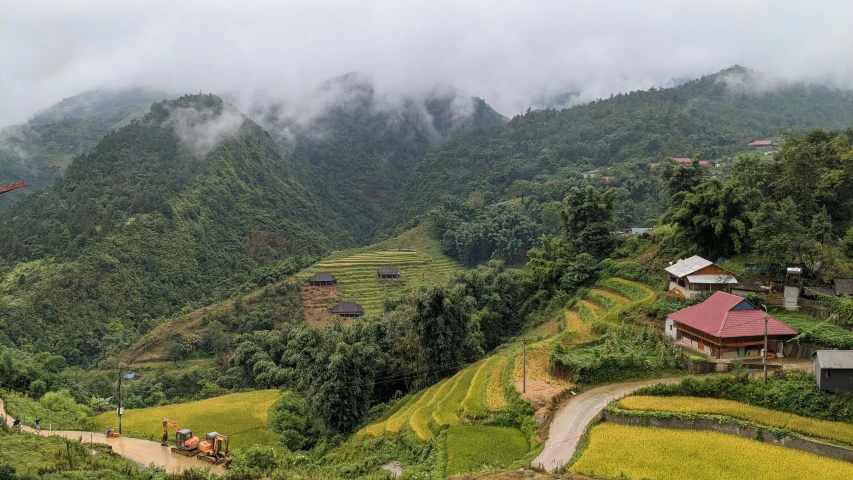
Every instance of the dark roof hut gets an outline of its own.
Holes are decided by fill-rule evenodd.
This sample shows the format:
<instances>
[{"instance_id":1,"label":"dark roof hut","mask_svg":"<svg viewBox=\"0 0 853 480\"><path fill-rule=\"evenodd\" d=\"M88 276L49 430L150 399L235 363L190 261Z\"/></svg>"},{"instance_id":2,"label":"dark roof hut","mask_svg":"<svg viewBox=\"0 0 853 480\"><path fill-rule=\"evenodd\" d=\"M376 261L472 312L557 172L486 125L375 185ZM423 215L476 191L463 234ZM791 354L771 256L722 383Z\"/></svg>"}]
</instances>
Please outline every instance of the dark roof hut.
<instances>
[{"instance_id":1,"label":"dark roof hut","mask_svg":"<svg viewBox=\"0 0 853 480\"><path fill-rule=\"evenodd\" d=\"M378 274L379 278L384 279L398 278L401 276L401 272L394 266L383 266L378 270Z\"/></svg>"},{"instance_id":2,"label":"dark roof hut","mask_svg":"<svg viewBox=\"0 0 853 480\"><path fill-rule=\"evenodd\" d=\"M309 279L310 286L329 286L336 285L336 278L329 273L318 273Z\"/></svg>"},{"instance_id":3,"label":"dark roof hut","mask_svg":"<svg viewBox=\"0 0 853 480\"><path fill-rule=\"evenodd\" d=\"M332 308L332 313L341 317L359 317L365 313L362 306L355 302L341 302Z\"/></svg>"}]
</instances>

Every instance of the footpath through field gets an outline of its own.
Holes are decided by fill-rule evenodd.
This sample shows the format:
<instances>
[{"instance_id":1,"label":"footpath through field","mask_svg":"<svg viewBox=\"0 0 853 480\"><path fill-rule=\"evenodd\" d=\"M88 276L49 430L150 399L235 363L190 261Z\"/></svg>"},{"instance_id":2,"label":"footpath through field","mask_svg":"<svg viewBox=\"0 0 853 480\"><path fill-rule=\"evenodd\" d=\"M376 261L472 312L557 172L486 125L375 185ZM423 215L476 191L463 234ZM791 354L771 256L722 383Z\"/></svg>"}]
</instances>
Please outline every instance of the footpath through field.
<instances>
[{"instance_id":1,"label":"footpath through field","mask_svg":"<svg viewBox=\"0 0 853 480\"><path fill-rule=\"evenodd\" d=\"M169 473L177 473L185 469L194 468L209 468L216 473L223 473L222 466L213 466L196 458L179 455L172 455L170 448L162 446L157 442L146 440L125 437L113 438L107 438L105 434L82 431L57 431L49 432L45 430L39 432L27 426L21 426L23 431L44 436L52 435L85 442L106 444L112 447L113 452L144 466L152 464L165 468ZM14 420L5 413L4 402L0 398L0 412L6 419L7 424L11 427Z\"/></svg>"},{"instance_id":2,"label":"footpath through field","mask_svg":"<svg viewBox=\"0 0 853 480\"><path fill-rule=\"evenodd\" d=\"M645 386L662 383L677 383L681 378L668 378L619 383L598 387L582 393L570 399L566 405L556 414L549 430L549 437L545 447L539 456L532 461L532 466L551 472L567 464L574 454L578 443L585 431L596 415L612 401L628 395Z\"/></svg>"}]
</instances>

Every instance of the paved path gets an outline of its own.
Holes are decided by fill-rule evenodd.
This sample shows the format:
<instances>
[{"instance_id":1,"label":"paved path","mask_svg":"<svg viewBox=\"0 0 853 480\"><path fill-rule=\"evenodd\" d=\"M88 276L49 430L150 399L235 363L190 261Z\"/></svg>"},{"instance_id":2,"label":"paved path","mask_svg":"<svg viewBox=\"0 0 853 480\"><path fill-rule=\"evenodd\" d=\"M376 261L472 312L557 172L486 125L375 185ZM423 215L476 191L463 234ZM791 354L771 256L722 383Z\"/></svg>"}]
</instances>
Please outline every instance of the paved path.
<instances>
[{"instance_id":1,"label":"paved path","mask_svg":"<svg viewBox=\"0 0 853 480\"><path fill-rule=\"evenodd\" d=\"M680 381L679 377L612 384L598 387L582 393L572 398L568 402L556 415L551 424L549 432L549 438L544 449L538 457L532 461L532 466L551 472L565 465L574 455L579 440L596 415L612 401L625 396L645 386L661 383L674 383Z\"/></svg>"},{"instance_id":2,"label":"paved path","mask_svg":"<svg viewBox=\"0 0 853 480\"><path fill-rule=\"evenodd\" d=\"M39 432L27 426L22 426L23 431L44 436L53 435L85 442L106 444L112 447L113 452L140 464L146 466L152 463L164 468L171 473L176 473L188 468L209 468L218 473L222 473L224 469L220 466L213 466L194 457L188 457L177 454L173 455L168 447L161 446L158 442L127 437L107 438L105 434L82 431L57 431L49 432L45 430ZM12 426L13 420L5 411L3 402L0 398L0 415L6 416L7 425Z\"/></svg>"}]
</instances>

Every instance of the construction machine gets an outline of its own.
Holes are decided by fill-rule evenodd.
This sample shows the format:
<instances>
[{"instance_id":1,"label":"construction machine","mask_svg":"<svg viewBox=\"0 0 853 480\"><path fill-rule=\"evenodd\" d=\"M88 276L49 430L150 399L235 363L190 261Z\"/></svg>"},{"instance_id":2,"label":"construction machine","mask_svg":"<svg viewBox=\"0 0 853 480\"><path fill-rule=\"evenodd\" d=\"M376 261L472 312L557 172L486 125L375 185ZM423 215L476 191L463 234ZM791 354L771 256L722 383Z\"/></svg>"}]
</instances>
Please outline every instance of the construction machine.
<instances>
[{"instance_id":1,"label":"construction machine","mask_svg":"<svg viewBox=\"0 0 853 480\"><path fill-rule=\"evenodd\" d=\"M170 426L174 428L176 433L175 435L176 445L171 448L171 452L190 457L197 455L199 452L199 438L193 435L191 429L181 429L177 423L164 418L163 419L164 434L161 443L164 446L168 446L167 440L168 438L168 429Z\"/></svg>"},{"instance_id":2,"label":"construction machine","mask_svg":"<svg viewBox=\"0 0 853 480\"><path fill-rule=\"evenodd\" d=\"M113 429L109 426L107 426L105 436L108 438L117 438L121 436L117 431Z\"/></svg>"},{"instance_id":3,"label":"construction machine","mask_svg":"<svg viewBox=\"0 0 853 480\"><path fill-rule=\"evenodd\" d=\"M229 453L229 448L230 442L228 437L217 432L207 433L206 440L199 444L200 455L197 458L215 465L223 465L228 466L231 462L231 457Z\"/></svg>"}]
</instances>

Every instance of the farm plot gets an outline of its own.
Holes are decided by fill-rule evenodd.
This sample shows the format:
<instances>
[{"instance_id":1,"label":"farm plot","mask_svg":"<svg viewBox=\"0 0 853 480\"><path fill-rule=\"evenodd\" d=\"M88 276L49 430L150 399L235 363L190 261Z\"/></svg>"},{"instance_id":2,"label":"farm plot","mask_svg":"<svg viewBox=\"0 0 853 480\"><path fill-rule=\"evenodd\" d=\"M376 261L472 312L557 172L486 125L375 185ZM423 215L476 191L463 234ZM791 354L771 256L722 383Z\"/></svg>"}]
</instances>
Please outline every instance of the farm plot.
<instances>
[{"instance_id":1,"label":"farm plot","mask_svg":"<svg viewBox=\"0 0 853 480\"><path fill-rule=\"evenodd\" d=\"M729 400L693 397L632 396L621 400L618 404L621 409L634 410L722 415L753 422L773 427L790 430L808 436L826 439L853 445L853 424L820 420L749 405Z\"/></svg>"},{"instance_id":2,"label":"farm plot","mask_svg":"<svg viewBox=\"0 0 853 480\"><path fill-rule=\"evenodd\" d=\"M423 441L427 441L434 436L434 429L459 424L463 418L476 419L485 417L491 412L498 411L508 406L503 394L503 370L506 364L506 357L494 356L469 366L452 377L423 390L385 420L381 420L365 427L357 435L379 436L384 432L392 434L399 433L406 425Z\"/></svg>"},{"instance_id":3,"label":"farm plot","mask_svg":"<svg viewBox=\"0 0 853 480\"><path fill-rule=\"evenodd\" d=\"M853 478L853 464L736 436L713 432L636 427L609 423L604 423L591 428L589 447L571 469L576 472L607 478L646 478L658 480L679 480L687 478L698 480L714 480L723 478L734 480L768 480L814 478L827 479L842 479Z\"/></svg>"},{"instance_id":4,"label":"farm plot","mask_svg":"<svg viewBox=\"0 0 853 480\"><path fill-rule=\"evenodd\" d=\"M505 469L510 467L513 462L519 460L529 449L528 442L520 430L514 428L473 425L457 425L449 428L447 440L447 450L448 458L446 475L450 476L487 469Z\"/></svg>"},{"instance_id":5,"label":"farm plot","mask_svg":"<svg viewBox=\"0 0 853 480\"><path fill-rule=\"evenodd\" d=\"M163 432L162 418L167 418L176 422L183 428L190 428L195 435L201 438L209 432L218 432L230 437L232 447L246 447L256 444L268 445L276 442L276 436L267 429L268 411L280 396L278 390L263 390L226 395L201 401L140 409L126 409L123 418L123 433L129 436L160 438ZM98 430L104 430L107 425L116 426L116 416L114 412L109 412L94 417ZM174 432L170 431L170 438L174 439Z\"/></svg>"}]
</instances>

